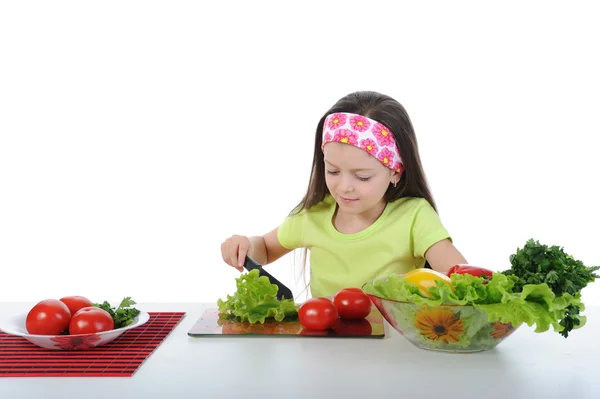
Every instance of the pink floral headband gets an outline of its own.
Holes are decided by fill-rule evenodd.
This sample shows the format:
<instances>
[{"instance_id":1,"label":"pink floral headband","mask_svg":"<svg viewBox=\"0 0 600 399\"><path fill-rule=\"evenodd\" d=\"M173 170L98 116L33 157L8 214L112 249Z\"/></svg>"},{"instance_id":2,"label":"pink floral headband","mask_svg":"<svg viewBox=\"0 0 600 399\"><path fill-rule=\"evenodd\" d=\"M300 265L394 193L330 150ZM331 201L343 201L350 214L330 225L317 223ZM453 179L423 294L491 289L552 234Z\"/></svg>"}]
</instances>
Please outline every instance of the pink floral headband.
<instances>
[{"instance_id":1,"label":"pink floral headband","mask_svg":"<svg viewBox=\"0 0 600 399\"><path fill-rule=\"evenodd\" d=\"M326 117L323 129L323 139L321 148L324 149L325 144L332 142L339 142L353 145L367 152L376 158L385 166L400 173L405 169L393 135L389 128L376 121L361 115L350 113L334 113Z\"/></svg>"}]
</instances>

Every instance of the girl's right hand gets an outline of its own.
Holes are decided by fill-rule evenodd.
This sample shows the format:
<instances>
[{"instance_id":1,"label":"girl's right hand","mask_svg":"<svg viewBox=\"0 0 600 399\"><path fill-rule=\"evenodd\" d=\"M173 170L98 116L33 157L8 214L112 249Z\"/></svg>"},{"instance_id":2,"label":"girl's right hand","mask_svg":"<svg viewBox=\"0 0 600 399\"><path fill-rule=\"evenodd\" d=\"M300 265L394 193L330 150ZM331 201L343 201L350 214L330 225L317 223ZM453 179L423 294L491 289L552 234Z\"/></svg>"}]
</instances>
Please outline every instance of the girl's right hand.
<instances>
[{"instance_id":1,"label":"girl's right hand","mask_svg":"<svg viewBox=\"0 0 600 399\"><path fill-rule=\"evenodd\" d=\"M223 260L229 265L241 272L245 271L243 265L244 265L246 256L251 248L251 243L248 237L244 236L234 235L221 244L221 251Z\"/></svg>"}]
</instances>

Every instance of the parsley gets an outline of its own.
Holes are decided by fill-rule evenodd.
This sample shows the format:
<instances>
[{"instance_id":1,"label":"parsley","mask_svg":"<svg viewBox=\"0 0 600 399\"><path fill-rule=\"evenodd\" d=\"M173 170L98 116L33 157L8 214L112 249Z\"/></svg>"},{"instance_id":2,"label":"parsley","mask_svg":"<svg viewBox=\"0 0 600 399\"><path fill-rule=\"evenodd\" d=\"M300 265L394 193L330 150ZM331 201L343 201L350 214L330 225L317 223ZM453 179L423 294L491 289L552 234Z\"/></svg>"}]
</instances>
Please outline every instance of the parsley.
<instances>
[{"instance_id":1,"label":"parsley","mask_svg":"<svg viewBox=\"0 0 600 399\"><path fill-rule=\"evenodd\" d=\"M111 307L111 306L106 300L101 304L93 304L93 306L100 308L106 311L110 314L114 321L114 328L116 329L124 327L133 323L135 318L139 315L140 311L132 306L137 303L129 297L125 297L116 309Z\"/></svg>"},{"instance_id":2,"label":"parsley","mask_svg":"<svg viewBox=\"0 0 600 399\"><path fill-rule=\"evenodd\" d=\"M525 284L547 284L557 297L566 294L574 296L579 296L582 289L586 287L589 283L600 277L593 272L600 270L600 266L586 266L581 262L565 252L563 248L555 245L551 246L541 244L537 241L529 239L523 248L518 248L515 254L510 256L511 269L501 273L518 277L514 287L514 292L521 292ZM569 332L580 324L579 312L582 310L578 304L569 304L562 319L559 324L565 328L559 333L567 338Z\"/></svg>"}]
</instances>

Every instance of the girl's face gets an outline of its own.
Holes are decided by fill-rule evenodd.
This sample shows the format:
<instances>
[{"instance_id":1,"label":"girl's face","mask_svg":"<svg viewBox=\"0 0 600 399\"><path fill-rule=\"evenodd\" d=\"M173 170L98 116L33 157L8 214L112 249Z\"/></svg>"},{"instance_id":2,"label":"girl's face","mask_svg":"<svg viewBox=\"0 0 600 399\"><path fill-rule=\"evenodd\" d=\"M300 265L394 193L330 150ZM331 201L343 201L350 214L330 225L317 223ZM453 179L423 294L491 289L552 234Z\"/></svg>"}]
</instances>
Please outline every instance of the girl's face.
<instances>
[{"instance_id":1,"label":"girl's face","mask_svg":"<svg viewBox=\"0 0 600 399\"><path fill-rule=\"evenodd\" d=\"M326 185L342 211L345 213L358 215L381 206L384 201L383 197L390 184L399 181L399 174L386 167L375 158L363 150L347 144L331 142L324 146L324 156Z\"/></svg>"}]
</instances>

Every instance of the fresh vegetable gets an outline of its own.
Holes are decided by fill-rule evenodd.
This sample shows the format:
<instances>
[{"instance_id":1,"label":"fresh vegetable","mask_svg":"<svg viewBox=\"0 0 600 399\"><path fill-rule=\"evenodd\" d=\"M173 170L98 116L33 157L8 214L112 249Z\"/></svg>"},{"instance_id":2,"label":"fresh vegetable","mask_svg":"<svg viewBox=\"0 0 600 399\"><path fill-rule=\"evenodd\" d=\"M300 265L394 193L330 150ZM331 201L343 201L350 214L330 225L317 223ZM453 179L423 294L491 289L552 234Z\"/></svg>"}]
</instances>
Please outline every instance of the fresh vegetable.
<instances>
[{"instance_id":1,"label":"fresh vegetable","mask_svg":"<svg viewBox=\"0 0 600 399\"><path fill-rule=\"evenodd\" d=\"M132 297L125 297L118 306L117 308L111 307L109 303L105 300L102 304L94 303L93 306L104 310L112 317L114 324L114 329L122 328L131 324L135 322L135 318L139 315L140 311L132 306L138 304L130 298Z\"/></svg>"},{"instance_id":2,"label":"fresh vegetable","mask_svg":"<svg viewBox=\"0 0 600 399\"><path fill-rule=\"evenodd\" d=\"M114 321L111 315L106 310L96 307L86 307L81 309L71 317L69 325L69 332L71 335L84 334L89 334L107 331L114 329Z\"/></svg>"},{"instance_id":3,"label":"fresh vegetable","mask_svg":"<svg viewBox=\"0 0 600 399\"><path fill-rule=\"evenodd\" d=\"M380 296L395 300L409 302L421 305L438 306L445 304L470 305L486 311L490 322L501 320L505 323L511 323L515 327L525 323L530 326L536 325L536 332L543 332L548 330L551 326L557 331L563 330L558 322L562 316L567 303L574 301L579 303L577 298L556 297L547 285L530 285L521 293L514 293L516 277L494 272L493 276L485 285L483 279L467 274L453 274L451 279L454 290L442 283L430 289L432 297L423 297L416 286L397 276L391 276L385 280L379 281L365 286L365 291Z\"/></svg>"},{"instance_id":4,"label":"fresh vegetable","mask_svg":"<svg viewBox=\"0 0 600 399\"><path fill-rule=\"evenodd\" d=\"M546 307L530 297L522 297L518 294L512 293L515 279L496 272L493 276L486 284L483 279L469 274L452 274L451 279L454 291L446 284L440 282L429 290L432 297L424 297L417 286L398 276L391 276L386 279L377 281L364 287L365 292L378 296L408 303L397 307L390 311L399 312L394 316L402 324L406 320L422 321L427 319L431 324L431 328L442 320L447 328L454 325L451 309L439 307L441 305L472 305L458 309L460 321L456 320L460 325L459 340L449 346L458 348L491 346L494 338L491 334L490 324L500 321L514 329L524 323L531 326L537 324L536 332L546 331L552 326L557 328L556 318L562 304L550 302ZM539 298L552 298L550 289L545 291L529 293ZM438 317L431 320L422 315L424 308L420 305L427 305L424 309L431 309L432 317ZM426 345L434 347L437 341L428 340Z\"/></svg>"},{"instance_id":5,"label":"fresh vegetable","mask_svg":"<svg viewBox=\"0 0 600 399\"><path fill-rule=\"evenodd\" d=\"M427 297L431 297L432 295L430 291L430 288L436 287L437 281L441 282L445 284L450 288L452 288L451 281L449 277L441 273L431 269L424 268L421 268L410 271L403 276L406 281L416 285L419 289L419 291L423 296Z\"/></svg>"},{"instance_id":6,"label":"fresh vegetable","mask_svg":"<svg viewBox=\"0 0 600 399\"><path fill-rule=\"evenodd\" d=\"M450 268L447 273L449 277L453 274L469 274L478 277L484 278L484 280L487 280L493 276L493 271L480 267L469 265L458 264L460 265L455 265Z\"/></svg>"},{"instance_id":7,"label":"fresh vegetable","mask_svg":"<svg viewBox=\"0 0 600 399\"><path fill-rule=\"evenodd\" d=\"M574 329L583 327L587 319L579 313L585 308L581 300L581 290L598 276L594 273L599 267L587 267L566 253L560 247L541 245L538 241L529 240L524 247L510 257L512 268L506 271L492 273L491 278L486 279L466 273L454 273L450 275L450 283L438 280L424 292L422 280L414 278L409 279L394 275L365 285L364 289L366 293L389 299L434 307L446 304L453 305L469 305L485 311L488 320L469 321L469 308L460 309L461 319L470 326L485 328L484 323L501 321L502 325L515 328L522 324L530 326L536 325L535 332L546 332L551 327L565 337ZM469 327L466 338L475 339L475 333L479 334L474 327ZM487 339L488 333L481 332L477 339ZM466 341L461 341L461 345L466 345ZM477 312L471 312L475 318Z\"/></svg>"},{"instance_id":8,"label":"fresh vegetable","mask_svg":"<svg viewBox=\"0 0 600 399\"><path fill-rule=\"evenodd\" d=\"M450 285L440 281L434 286L430 288L427 296L423 296L419 286L398 275L392 275L385 279L377 280L373 283L366 284L364 288L365 292L381 297L404 302L409 302L422 305L427 304L433 306L437 306L445 304L468 305L484 304L505 302L515 297L512 291L516 279L496 272L486 285L482 279L469 274L453 274L450 278Z\"/></svg>"},{"instance_id":9,"label":"fresh vegetable","mask_svg":"<svg viewBox=\"0 0 600 399\"><path fill-rule=\"evenodd\" d=\"M28 313L26 320L26 328L29 334L46 335L60 335L68 326L70 321L71 315L70 311L66 304L56 299L45 299L36 304Z\"/></svg>"},{"instance_id":10,"label":"fresh vegetable","mask_svg":"<svg viewBox=\"0 0 600 399\"><path fill-rule=\"evenodd\" d=\"M124 298L116 309L111 307L106 301L101 304L95 304L85 297L81 296L66 296L59 300L53 299L46 299L35 305L28 313L26 320L26 328L29 334L48 335L68 335L90 333L106 331L127 326L133 323L141 311L131 306L137 303L129 297Z\"/></svg>"},{"instance_id":11,"label":"fresh vegetable","mask_svg":"<svg viewBox=\"0 0 600 399\"><path fill-rule=\"evenodd\" d=\"M564 337L568 336L569 332L585 323L585 319L579 314L585 308L579 301L581 290L600 276L594 273L600 266L589 267L565 252L563 248L555 245L551 246L541 244L530 238L522 249L518 248L515 254L510 256L511 269L504 271L503 274L515 276L519 279L515 282L515 292L523 292L531 285L546 285L556 297L564 298L566 305L559 324L564 328L560 332Z\"/></svg>"},{"instance_id":12,"label":"fresh vegetable","mask_svg":"<svg viewBox=\"0 0 600 399\"><path fill-rule=\"evenodd\" d=\"M370 298L359 288L347 288L339 291L333 298L333 302L338 312L340 318L348 320L356 320L363 319L371 313L372 305Z\"/></svg>"},{"instance_id":13,"label":"fresh vegetable","mask_svg":"<svg viewBox=\"0 0 600 399\"><path fill-rule=\"evenodd\" d=\"M309 299L301 305L298 311L298 317L301 324L306 328L310 330L325 330L333 328L336 324L338 320L338 312L333 302L326 298L313 298Z\"/></svg>"},{"instance_id":14,"label":"fresh vegetable","mask_svg":"<svg viewBox=\"0 0 600 399\"><path fill-rule=\"evenodd\" d=\"M60 301L66 304L70 311L71 315L74 315L78 311L83 308L92 306L92 302L88 299L82 296L67 296L60 299Z\"/></svg>"},{"instance_id":15,"label":"fresh vegetable","mask_svg":"<svg viewBox=\"0 0 600 399\"><path fill-rule=\"evenodd\" d=\"M236 317L239 321L253 323L259 323L263 324L267 318L273 318L277 321L281 321L285 318L295 318L298 314L298 308L292 299L278 300L276 296L278 291L277 285L271 283L267 276L259 276L259 270L255 269L247 273L241 275L236 281L237 291L232 295L227 295L226 300L218 299L217 303L219 312L224 316Z\"/></svg>"}]
</instances>

